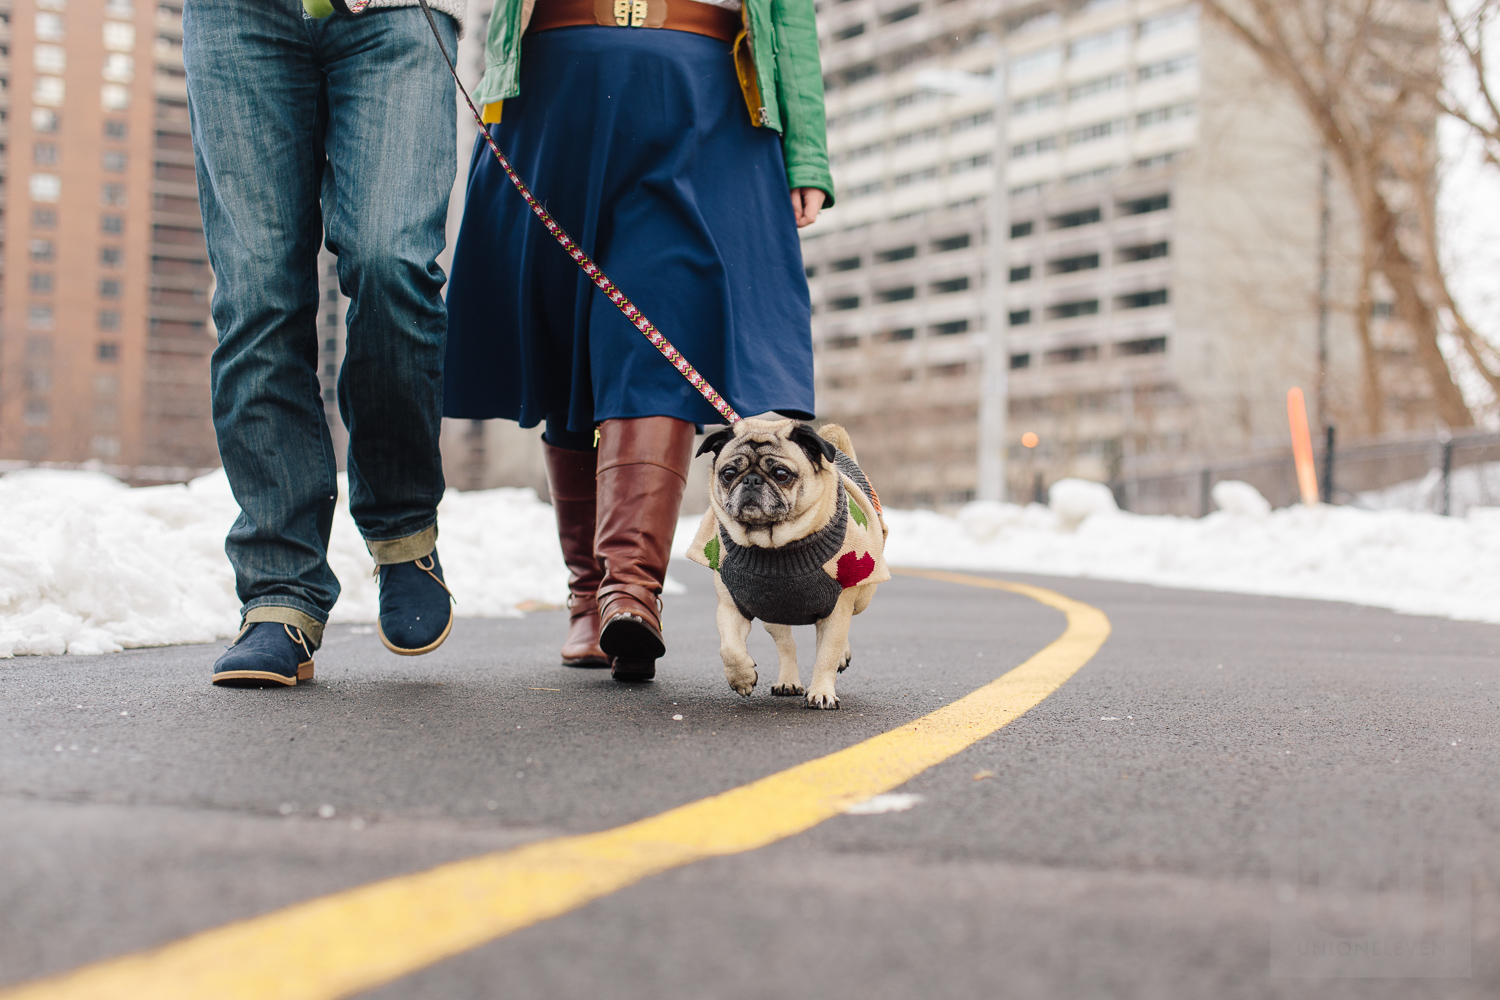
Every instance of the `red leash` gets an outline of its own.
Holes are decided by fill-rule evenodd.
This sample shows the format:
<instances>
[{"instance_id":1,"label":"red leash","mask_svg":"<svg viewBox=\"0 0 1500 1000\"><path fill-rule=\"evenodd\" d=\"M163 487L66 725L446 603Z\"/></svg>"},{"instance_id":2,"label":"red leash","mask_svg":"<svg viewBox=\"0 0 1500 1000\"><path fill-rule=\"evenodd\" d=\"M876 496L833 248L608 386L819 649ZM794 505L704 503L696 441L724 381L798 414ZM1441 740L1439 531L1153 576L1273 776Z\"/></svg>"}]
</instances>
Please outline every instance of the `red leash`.
<instances>
[{"instance_id":1,"label":"red leash","mask_svg":"<svg viewBox=\"0 0 1500 1000\"><path fill-rule=\"evenodd\" d=\"M519 176L508 159L495 142L458 75L439 33L427 0L418 0L455 82L492 153L517 190L548 231L589 278L624 315L731 426L740 419L737 413L637 307L615 285L550 215ZM334 5L347 13L357 13L366 7L370 0L333 0Z\"/></svg>"}]
</instances>

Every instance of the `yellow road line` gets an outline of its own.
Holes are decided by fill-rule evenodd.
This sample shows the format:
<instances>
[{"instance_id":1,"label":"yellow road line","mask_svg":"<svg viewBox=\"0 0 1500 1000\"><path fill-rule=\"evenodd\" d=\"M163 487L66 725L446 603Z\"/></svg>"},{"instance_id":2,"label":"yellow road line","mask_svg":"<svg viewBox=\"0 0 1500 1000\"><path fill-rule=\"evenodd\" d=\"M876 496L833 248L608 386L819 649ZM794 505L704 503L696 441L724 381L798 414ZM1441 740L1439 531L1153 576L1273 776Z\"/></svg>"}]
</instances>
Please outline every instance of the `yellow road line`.
<instances>
[{"instance_id":1,"label":"yellow road line","mask_svg":"<svg viewBox=\"0 0 1500 1000\"><path fill-rule=\"evenodd\" d=\"M1065 613L1068 627L1056 641L995 681L926 716L848 748L732 790L612 830L537 843L359 887L198 934L153 950L109 960L0 993L0 1000L232 1000L333 1000L376 987L525 927L565 913L657 873L706 858L749 851L795 835L841 813L849 805L895 788L1008 724L1054 692L1093 656L1111 632L1107 617L1097 609L1043 588L936 571L906 571L907 575L1019 593Z\"/></svg>"}]
</instances>

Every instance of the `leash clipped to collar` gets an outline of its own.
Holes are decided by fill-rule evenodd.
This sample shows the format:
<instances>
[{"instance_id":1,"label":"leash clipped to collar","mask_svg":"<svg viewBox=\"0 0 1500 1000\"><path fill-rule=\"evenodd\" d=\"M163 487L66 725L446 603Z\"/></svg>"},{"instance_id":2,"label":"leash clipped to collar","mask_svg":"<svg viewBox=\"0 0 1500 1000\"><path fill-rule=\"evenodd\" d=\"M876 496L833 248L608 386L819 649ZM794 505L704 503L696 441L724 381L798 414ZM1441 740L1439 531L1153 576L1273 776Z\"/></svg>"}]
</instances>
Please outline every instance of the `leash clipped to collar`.
<instances>
[{"instance_id":1,"label":"leash clipped to collar","mask_svg":"<svg viewBox=\"0 0 1500 1000\"><path fill-rule=\"evenodd\" d=\"M453 79L489 148L515 188L548 231L588 277L624 315L730 425L741 419L731 406L611 280L550 215L519 176L508 159L495 142L457 73L455 65L443 42L427 0L418 0ZM311 17L321 18L335 13L355 14L365 10L371 0L303 0L304 8Z\"/></svg>"}]
</instances>

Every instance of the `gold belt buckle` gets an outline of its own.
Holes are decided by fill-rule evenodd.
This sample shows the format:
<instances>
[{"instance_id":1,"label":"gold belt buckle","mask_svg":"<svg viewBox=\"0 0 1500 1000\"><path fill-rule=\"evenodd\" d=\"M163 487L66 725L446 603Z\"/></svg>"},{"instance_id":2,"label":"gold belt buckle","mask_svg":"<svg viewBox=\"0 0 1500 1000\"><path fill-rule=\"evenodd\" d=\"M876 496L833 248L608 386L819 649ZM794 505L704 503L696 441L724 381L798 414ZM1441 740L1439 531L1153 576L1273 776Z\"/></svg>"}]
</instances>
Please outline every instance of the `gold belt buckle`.
<instances>
[{"instance_id":1,"label":"gold belt buckle","mask_svg":"<svg viewBox=\"0 0 1500 1000\"><path fill-rule=\"evenodd\" d=\"M615 24L622 27L642 27L646 25L648 17L648 0L614 0L613 7Z\"/></svg>"}]
</instances>

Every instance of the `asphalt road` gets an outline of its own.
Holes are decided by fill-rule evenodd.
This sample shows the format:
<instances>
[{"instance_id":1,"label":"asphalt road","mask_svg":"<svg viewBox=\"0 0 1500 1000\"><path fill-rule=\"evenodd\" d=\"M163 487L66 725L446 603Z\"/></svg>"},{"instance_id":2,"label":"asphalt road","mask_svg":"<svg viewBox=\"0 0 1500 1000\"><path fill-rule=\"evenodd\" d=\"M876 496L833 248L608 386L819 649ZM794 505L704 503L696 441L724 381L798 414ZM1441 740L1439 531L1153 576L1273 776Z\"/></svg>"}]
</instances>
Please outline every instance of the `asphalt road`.
<instances>
[{"instance_id":1,"label":"asphalt road","mask_svg":"<svg viewBox=\"0 0 1500 1000\"><path fill-rule=\"evenodd\" d=\"M385 998L859 998L1474 998L1500 995L1500 627L1412 617L1344 605L1174 591L1124 584L1024 578L1104 610L1115 631L1093 661L1030 713L901 788L921 797L908 811L842 817L761 850L673 870L365 994ZM840 680L841 712L814 712L769 694L775 653L757 629L762 686L746 701L722 681L706 570L674 564L689 593L667 600L670 652L653 686L620 687L602 673L555 666L561 613L503 621L459 621L443 649L417 660L390 656L368 630L334 627L317 659L317 683L286 691L214 690L207 646L0 662L0 984L18 983L388 876L562 834L605 829L740 785L892 728L969 692L1039 650L1063 631L1063 615L1017 595L903 577L886 584L853 631L854 664ZM805 666L811 661L811 630L798 630Z\"/></svg>"}]
</instances>

